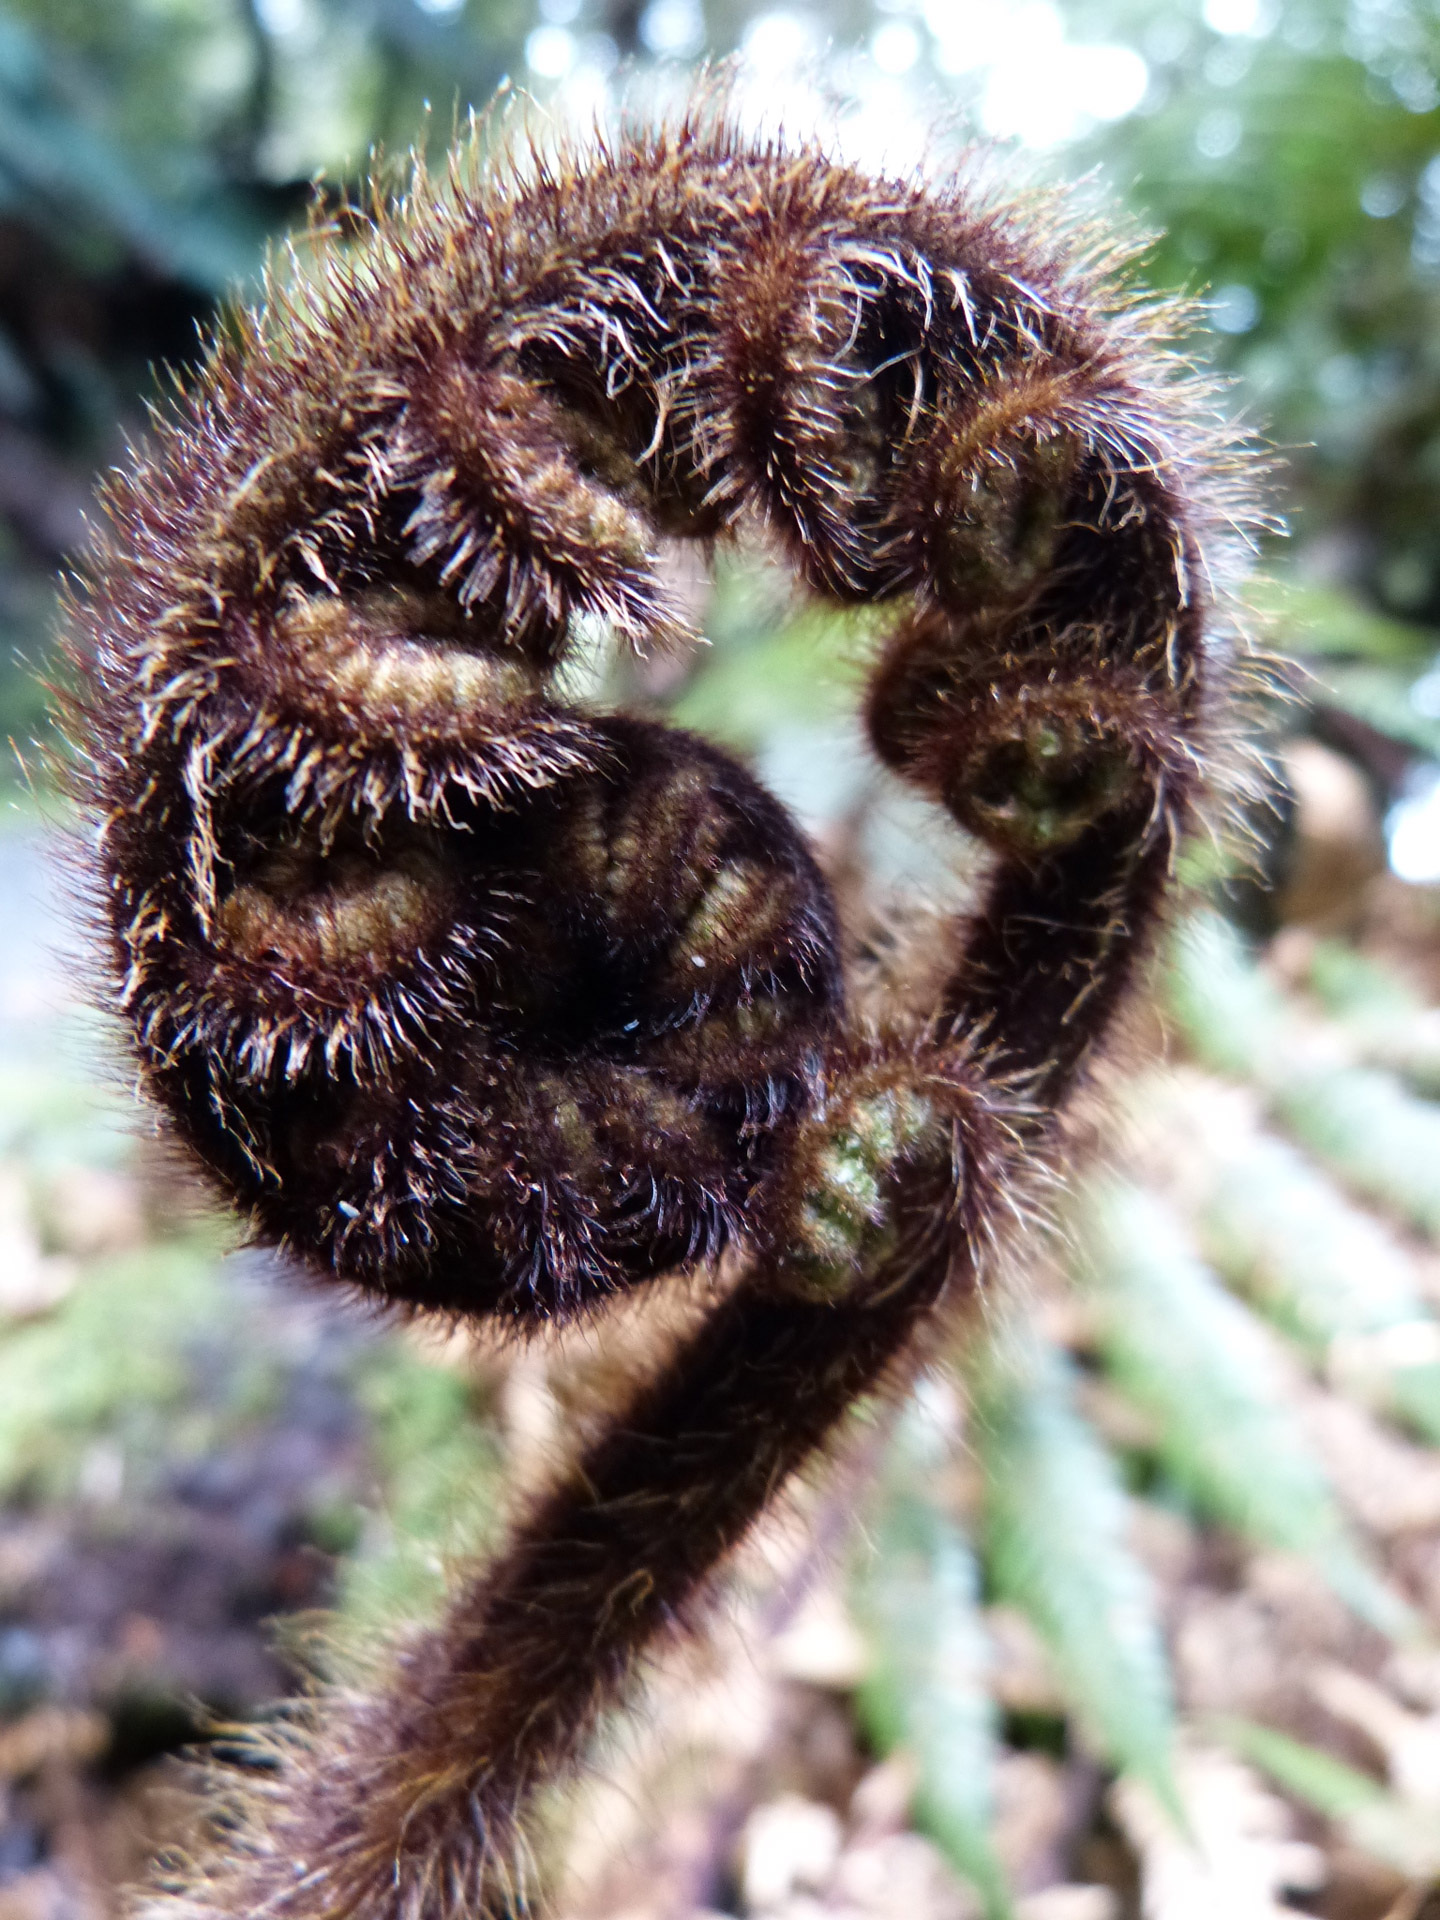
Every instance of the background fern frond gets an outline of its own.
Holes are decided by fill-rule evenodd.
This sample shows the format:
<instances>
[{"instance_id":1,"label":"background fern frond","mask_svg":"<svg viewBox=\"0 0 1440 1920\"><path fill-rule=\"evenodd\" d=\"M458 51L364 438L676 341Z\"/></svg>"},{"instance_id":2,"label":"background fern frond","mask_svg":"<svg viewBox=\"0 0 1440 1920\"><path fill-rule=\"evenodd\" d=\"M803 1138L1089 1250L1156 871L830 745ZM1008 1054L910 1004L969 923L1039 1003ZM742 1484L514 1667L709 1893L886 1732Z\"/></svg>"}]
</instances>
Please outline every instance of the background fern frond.
<instances>
[{"instance_id":1,"label":"background fern frond","mask_svg":"<svg viewBox=\"0 0 1440 1920\"><path fill-rule=\"evenodd\" d=\"M981 1536L990 1591L1027 1614L1051 1652L1063 1690L1096 1743L1117 1765L1144 1778L1180 1817L1170 1766L1175 1714L1168 1666L1151 1581L1127 1547L1127 1504L1119 1473L1100 1441L1076 1411L1068 1363L1033 1330L1009 1326L978 1345L964 1372L974 1401L975 1444L983 1481Z\"/></svg>"},{"instance_id":2,"label":"background fern frond","mask_svg":"<svg viewBox=\"0 0 1440 1920\"><path fill-rule=\"evenodd\" d=\"M979 1610L979 1570L966 1535L935 1498L936 1482L944 1476L949 1438L921 1397L906 1409L886 1452L866 1554L852 1586L854 1607L871 1645L871 1667L857 1699L863 1723L882 1753L904 1748L918 1767L914 1816L982 1895L988 1920L1007 1920L1013 1907L988 1829L993 1809L991 1780L996 1748L996 1714L988 1686L989 1649Z\"/></svg>"},{"instance_id":3,"label":"background fern frond","mask_svg":"<svg viewBox=\"0 0 1440 1920\"><path fill-rule=\"evenodd\" d=\"M1112 1380L1155 1424L1159 1457L1172 1480L1209 1516L1229 1523L1254 1540L1310 1557L1350 1605L1386 1634L1413 1631L1413 1614L1368 1559L1342 1517L1322 1468L1303 1442L1261 1328L1194 1253L1177 1218L1154 1195L1116 1180L1092 1182L1074 1215L1084 1281L1096 1303L1098 1348Z\"/></svg>"}]
</instances>

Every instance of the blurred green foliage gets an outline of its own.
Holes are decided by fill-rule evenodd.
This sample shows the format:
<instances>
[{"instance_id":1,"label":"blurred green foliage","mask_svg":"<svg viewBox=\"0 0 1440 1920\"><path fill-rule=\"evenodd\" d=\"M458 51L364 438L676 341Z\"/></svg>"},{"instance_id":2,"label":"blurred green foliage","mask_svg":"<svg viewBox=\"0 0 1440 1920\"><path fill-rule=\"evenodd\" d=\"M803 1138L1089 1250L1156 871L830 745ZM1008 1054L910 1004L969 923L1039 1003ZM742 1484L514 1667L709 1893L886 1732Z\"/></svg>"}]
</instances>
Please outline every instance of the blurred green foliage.
<instances>
[{"instance_id":1,"label":"blurred green foliage","mask_svg":"<svg viewBox=\"0 0 1440 1920\"><path fill-rule=\"evenodd\" d=\"M1286 447L1285 504L1300 537L1337 543L1332 566L1386 611L1430 623L1440 618L1440 328L1440 124L1435 73L1440 56L1440 19L1422 5L1312 3L1258 8L1255 22L1269 31L1227 35L1210 31L1186 9L1131 10L1153 70L1149 110L1122 123L1106 143L1108 167L1142 217L1161 231L1148 271L1173 286L1208 286L1223 340L1219 359L1240 378L1247 411Z\"/></svg>"}]
</instances>

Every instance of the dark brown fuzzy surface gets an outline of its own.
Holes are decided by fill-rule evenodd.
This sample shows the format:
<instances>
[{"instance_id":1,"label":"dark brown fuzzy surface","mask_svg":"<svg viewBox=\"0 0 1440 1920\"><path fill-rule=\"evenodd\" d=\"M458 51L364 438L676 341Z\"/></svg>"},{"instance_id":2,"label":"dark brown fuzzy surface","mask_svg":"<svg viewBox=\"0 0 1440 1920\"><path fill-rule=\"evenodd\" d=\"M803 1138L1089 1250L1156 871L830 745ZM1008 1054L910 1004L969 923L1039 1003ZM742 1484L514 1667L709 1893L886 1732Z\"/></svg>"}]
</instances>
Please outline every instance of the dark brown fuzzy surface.
<instances>
[{"instance_id":1,"label":"dark brown fuzzy surface","mask_svg":"<svg viewBox=\"0 0 1440 1920\"><path fill-rule=\"evenodd\" d=\"M956 183L870 179L809 149L755 145L706 108L682 125L576 155L415 184L352 252L322 244L307 278L246 319L106 498L111 527L74 619L75 712L116 996L147 1084L177 1133L262 1235L387 1302L522 1323L594 1310L609 1295L735 1248L749 1270L700 1325L369 1699L330 1701L245 1790L212 1859L180 1869L147 1912L449 1918L518 1901L527 1806L574 1762L648 1646L689 1619L713 1572L786 1478L827 1444L858 1395L903 1383L940 1308L962 1308L1048 1141L1054 1116L1116 1016L1166 903L1176 844L1192 819L1221 697L1206 567L1222 512L1195 398L1162 352L1161 324L1061 235ZM941 1003L909 1032L870 1033L847 1011L834 906L815 862L783 810L734 760L684 732L567 704L557 679L584 616L643 644L673 628L659 553L666 537L719 538L760 519L815 593L896 609L866 707L876 751L996 853L988 894L956 940Z\"/></svg>"}]
</instances>

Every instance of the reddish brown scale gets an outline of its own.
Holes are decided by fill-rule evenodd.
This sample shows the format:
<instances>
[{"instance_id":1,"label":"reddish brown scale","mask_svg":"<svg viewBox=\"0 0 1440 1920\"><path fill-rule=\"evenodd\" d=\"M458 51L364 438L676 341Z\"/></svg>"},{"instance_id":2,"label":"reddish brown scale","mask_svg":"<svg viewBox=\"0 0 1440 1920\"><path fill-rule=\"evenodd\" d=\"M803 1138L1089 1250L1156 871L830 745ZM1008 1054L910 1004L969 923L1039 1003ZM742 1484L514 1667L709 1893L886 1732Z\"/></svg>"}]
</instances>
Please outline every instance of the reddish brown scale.
<instances>
[{"instance_id":1,"label":"reddish brown scale","mask_svg":"<svg viewBox=\"0 0 1440 1920\"><path fill-rule=\"evenodd\" d=\"M1156 325L1049 235L965 185L871 180L814 152L751 145L707 109L675 129L486 181L460 167L443 193L422 176L355 255L321 246L310 279L247 322L108 501L113 527L76 625L76 729L95 821L118 1007L169 1122L265 1237L388 1303L524 1322L595 1309L608 1294L736 1250L742 1278L625 1407L370 1699L324 1703L237 1791L224 1849L149 1898L153 1915L456 1920L514 1906L532 1797L574 1765L648 1649L692 1619L717 1567L786 1478L829 1442L858 1394L901 1388L945 1319L964 1308L1082 1069L1111 1028L1166 905L1176 845L1193 818L1220 695L1208 593L1220 503L1191 393L1167 363ZM875 1033L846 1004L833 906L814 862L783 810L730 757L675 729L566 705L557 680L581 615L641 641L667 633L662 540L717 535L762 521L815 591L897 609L865 706L879 754L995 852L988 892L961 926L938 1004L908 1029Z\"/></svg>"}]
</instances>

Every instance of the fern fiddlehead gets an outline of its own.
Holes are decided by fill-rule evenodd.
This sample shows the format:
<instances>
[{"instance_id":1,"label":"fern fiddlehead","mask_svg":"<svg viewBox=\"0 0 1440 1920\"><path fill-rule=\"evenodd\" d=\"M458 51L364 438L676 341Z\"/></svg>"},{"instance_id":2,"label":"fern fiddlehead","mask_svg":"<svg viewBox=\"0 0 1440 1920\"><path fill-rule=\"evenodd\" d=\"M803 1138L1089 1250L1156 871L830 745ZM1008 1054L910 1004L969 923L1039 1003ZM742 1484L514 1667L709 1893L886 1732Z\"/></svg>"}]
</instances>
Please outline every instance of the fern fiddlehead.
<instances>
[{"instance_id":1,"label":"fern fiddlehead","mask_svg":"<svg viewBox=\"0 0 1440 1920\"><path fill-rule=\"evenodd\" d=\"M573 1763L649 1647L684 1625L710 1576L786 1478L829 1441L857 1396L903 1379L946 1309L963 1306L1074 1081L1112 1024L1166 901L1176 844L1193 816L1220 688L1204 553L1216 519L1201 435L1146 319L1048 238L964 189L867 178L811 151L757 145L704 114L576 159L413 188L351 253L323 248L312 274L238 329L108 498L110 526L75 619L76 725L96 839L115 991L147 1087L178 1135L262 1236L387 1303L522 1324L572 1315L733 1247L741 1275L596 1439L370 1697L334 1699L244 1787L223 1847L146 1896L155 1914L457 1917L515 1905L528 1806ZM834 908L821 873L785 812L734 760L679 730L566 702L559 674L584 616L644 643L673 625L659 554L663 539L715 540L758 516L816 594L897 609L866 699L875 750L995 852L987 893L955 935L940 1004L914 1028L878 1029L847 1009Z\"/></svg>"}]
</instances>

